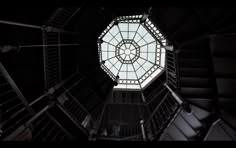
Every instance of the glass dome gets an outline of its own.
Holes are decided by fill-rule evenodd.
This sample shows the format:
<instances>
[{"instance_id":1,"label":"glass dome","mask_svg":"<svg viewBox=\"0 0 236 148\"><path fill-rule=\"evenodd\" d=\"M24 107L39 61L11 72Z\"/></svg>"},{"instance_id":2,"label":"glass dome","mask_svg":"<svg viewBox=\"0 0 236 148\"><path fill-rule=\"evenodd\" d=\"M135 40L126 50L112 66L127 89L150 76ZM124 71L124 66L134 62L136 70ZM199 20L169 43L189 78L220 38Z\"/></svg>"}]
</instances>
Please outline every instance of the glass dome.
<instances>
[{"instance_id":1,"label":"glass dome","mask_svg":"<svg viewBox=\"0 0 236 148\"><path fill-rule=\"evenodd\" d=\"M135 15L131 16L123 16L115 18L108 26L98 38L98 48L100 64L102 69L115 81L119 84L113 88L115 89L125 89L140 90L146 87L153 80L164 70L165 64L165 51L166 39L154 24L147 18L143 15Z\"/></svg>"}]
</instances>

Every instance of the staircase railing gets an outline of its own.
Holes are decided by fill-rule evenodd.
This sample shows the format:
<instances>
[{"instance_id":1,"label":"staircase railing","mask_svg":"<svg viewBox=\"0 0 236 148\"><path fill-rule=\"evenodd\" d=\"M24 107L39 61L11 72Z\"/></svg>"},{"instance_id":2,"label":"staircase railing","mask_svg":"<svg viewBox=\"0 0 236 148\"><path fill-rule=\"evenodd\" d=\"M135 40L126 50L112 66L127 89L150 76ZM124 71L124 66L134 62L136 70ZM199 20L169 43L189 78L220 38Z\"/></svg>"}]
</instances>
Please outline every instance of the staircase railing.
<instances>
[{"instance_id":1,"label":"staircase railing","mask_svg":"<svg viewBox=\"0 0 236 148\"><path fill-rule=\"evenodd\" d=\"M87 128L89 128L88 126L92 120L91 115L85 107L80 103L78 99L73 96L70 91L73 88L77 85L79 84L79 82L84 78L81 78L76 82L69 88L65 89L64 93L60 95L57 99L59 103L58 106L73 122L87 135L88 135L90 129Z\"/></svg>"},{"instance_id":2,"label":"staircase railing","mask_svg":"<svg viewBox=\"0 0 236 148\"><path fill-rule=\"evenodd\" d=\"M11 133L22 124L31 117L34 113L34 112L23 95L18 88L6 70L0 62L0 139L2 139Z\"/></svg>"},{"instance_id":3,"label":"staircase railing","mask_svg":"<svg viewBox=\"0 0 236 148\"><path fill-rule=\"evenodd\" d=\"M174 51L173 46L167 46L165 47L166 51L166 70L167 84L172 88L175 90L179 87L179 80L178 75L179 75L177 63L178 63L177 60L177 53Z\"/></svg>"},{"instance_id":4,"label":"staircase railing","mask_svg":"<svg viewBox=\"0 0 236 148\"><path fill-rule=\"evenodd\" d=\"M43 45L44 65L44 70L45 88L46 90L53 86L57 84L61 81L61 34L64 33L69 32L62 29L64 29L64 28L67 24L72 18L80 9L81 8L60 8L56 10L56 11L42 27L43 39ZM72 45L76 45L74 44L68 44L69 46Z\"/></svg>"},{"instance_id":5,"label":"staircase railing","mask_svg":"<svg viewBox=\"0 0 236 148\"><path fill-rule=\"evenodd\" d=\"M52 26L58 28L62 28L60 29L64 28L73 17L74 15L80 11L80 8L73 8L69 7L71 8L58 8L45 24L47 26Z\"/></svg>"},{"instance_id":6,"label":"staircase railing","mask_svg":"<svg viewBox=\"0 0 236 148\"><path fill-rule=\"evenodd\" d=\"M52 95L76 75L72 75L67 79L58 84L51 88L46 92L42 95L30 103L27 102L27 101L21 93L14 82L1 63L0 64L0 90L1 94L0 105L0 112L1 110L0 117L0 139L8 141L11 140L26 140L19 137L19 135L24 136L24 134L28 135L33 141L32 134L35 135L35 132L33 124L39 118L41 118L42 114L47 114L49 119L44 121L50 122L50 127L54 128L48 132L45 137L44 134L44 140L48 140L48 136L53 136L52 132L59 131L55 136L54 140L64 134L64 137L71 137L71 135L52 117L46 111L53 106L50 104L45 106L38 111L38 113L35 113L36 110L33 110L34 106L36 107L38 103L48 101L48 96ZM50 101L55 102L54 99ZM44 124L40 127L43 128ZM56 135L60 133L60 136ZM45 135L45 131L44 132Z\"/></svg>"},{"instance_id":7,"label":"staircase railing","mask_svg":"<svg viewBox=\"0 0 236 148\"><path fill-rule=\"evenodd\" d=\"M172 93L167 93L155 109L151 114L149 118L145 121L145 124L144 124L147 131L150 131L151 128L151 136L152 137L148 136L149 139L152 139L158 135L164 130L171 120L175 114L179 107L179 104L177 100L170 94ZM150 136L150 133L149 134Z\"/></svg>"},{"instance_id":8,"label":"staircase railing","mask_svg":"<svg viewBox=\"0 0 236 148\"><path fill-rule=\"evenodd\" d=\"M11 134L4 139L4 141L13 141L11 140L18 141L63 141L66 137L68 141L69 140L73 139L73 136L70 134L47 112L53 105L54 104L51 104L47 105L32 117L24 124L22 125L18 128Z\"/></svg>"}]
</instances>

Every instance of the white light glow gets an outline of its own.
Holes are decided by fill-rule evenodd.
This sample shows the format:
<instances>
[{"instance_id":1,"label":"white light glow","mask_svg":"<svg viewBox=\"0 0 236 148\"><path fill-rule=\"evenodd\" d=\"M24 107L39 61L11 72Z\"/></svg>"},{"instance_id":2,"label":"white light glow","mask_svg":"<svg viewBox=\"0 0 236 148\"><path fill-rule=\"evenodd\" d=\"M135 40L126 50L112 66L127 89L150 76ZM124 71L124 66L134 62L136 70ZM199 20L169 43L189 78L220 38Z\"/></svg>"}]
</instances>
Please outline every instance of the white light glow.
<instances>
[{"instance_id":1,"label":"white light glow","mask_svg":"<svg viewBox=\"0 0 236 148\"><path fill-rule=\"evenodd\" d=\"M115 81L114 76L119 76L118 85L113 88L118 89L128 89L139 90L147 86L163 69L157 68L160 66L164 68L165 64L165 49L160 47L159 43L166 44L166 40L154 24L147 18L146 23L140 23L140 19L142 18L142 15L138 15L136 16L129 16L119 17L114 20L100 36L98 40L102 40L102 42L98 42L100 60L106 62L101 65L107 67L104 69ZM119 23L117 25L113 22L117 21Z\"/></svg>"}]
</instances>

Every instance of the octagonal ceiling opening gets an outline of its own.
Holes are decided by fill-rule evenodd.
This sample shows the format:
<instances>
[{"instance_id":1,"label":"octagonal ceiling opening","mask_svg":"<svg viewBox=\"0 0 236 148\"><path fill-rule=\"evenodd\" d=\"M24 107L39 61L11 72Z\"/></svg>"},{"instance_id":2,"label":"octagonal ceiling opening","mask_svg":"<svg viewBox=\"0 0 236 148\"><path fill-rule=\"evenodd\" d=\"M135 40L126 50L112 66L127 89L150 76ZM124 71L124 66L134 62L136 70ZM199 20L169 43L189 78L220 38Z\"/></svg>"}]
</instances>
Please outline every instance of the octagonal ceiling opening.
<instances>
[{"instance_id":1,"label":"octagonal ceiling opening","mask_svg":"<svg viewBox=\"0 0 236 148\"><path fill-rule=\"evenodd\" d=\"M101 67L117 84L113 89L122 90L141 90L148 86L151 82L157 78L164 69L165 65L165 53L166 39L157 27L144 15L133 15L131 16L121 16L114 19L102 33L98 38L98 49L100 65Z\"/></svg>"}]
</instances>

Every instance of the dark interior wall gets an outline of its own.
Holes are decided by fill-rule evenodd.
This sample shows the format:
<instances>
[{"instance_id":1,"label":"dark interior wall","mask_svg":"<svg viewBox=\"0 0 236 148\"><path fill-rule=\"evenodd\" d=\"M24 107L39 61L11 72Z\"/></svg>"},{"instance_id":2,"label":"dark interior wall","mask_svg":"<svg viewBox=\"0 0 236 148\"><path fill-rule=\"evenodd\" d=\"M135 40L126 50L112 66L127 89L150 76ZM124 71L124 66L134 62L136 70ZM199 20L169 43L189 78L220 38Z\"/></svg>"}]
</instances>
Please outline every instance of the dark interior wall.
<instances>
[{"instance_id":1,"label":"dark interior wall","mask_svg":"<svg viewBox=\"0 0 236 148\"><path fill-rule=\"evenodd\" d=\"M10 75L22 92L23 94L29 102L35 99L39 96L44 92L44 81L43 58L43 52L42 47L39 47L35 48L21 48L19 52L5 57L1 59L1 61L6 69ZM5 25L0 24L1 32L0 39L3 45L8 44L13 45L16 43L23 45L42 44L42 31L39 29L35 29L15 26Z\"/></svg>"},{"instance_id":2,"label":"dark interior wall","mask_svg":"<svg viewBox=\"0 0 236 148\"><path fill-rule=\"evenodd\" d=\"M7 9L0 9L0 20L13 21L21 23L31 24L36 25L43 25L49 17L57 8L53 7L29 7L25 6L27 7L13 7L11 10Z\"/></svg>"},{"instance_id":3,"label":"dark interior wall","mask_svg":"<svg viewBox=\"0 0 236 148\"><path fill-rule=\"evenodd\" d=\"M101 12L98 8L84 8L82 14L77 16L77 20L76 22L74 17L74 24L70 26L74 27L74 31L79 33L78 34L77 39L80 45L77 52L77 59L78 63L79 71L90 71L99 67L98 53L98 49L97 42L98 37L107 26L110 22L112 20L108 20Z\"/></svg>"},{"instance_id":4,"label":"dark interior wall","mask_svg":"<svg viewBox=\"0 0 236 148\"><path fill-rule=\"evenodd\" d=\"M61 66L62 80L66 79L69 76L76 72L77 68L77 58L76 54L79 49L80 48L76 45L77 46L61 46ZM76 35L68 34L64 33L60 35L61 40L60 43L63 44L70 44L79 43L76 40Z\"/></svg>"},{"instance_id":5,"label":"dark interior wall","mask_svg":"<svg viewBox=\"0 0 236 148\"><path fill-rule=\"evenodd\" d=\"M20 52L11 54L11 53L0 56L0 60L25 97L30 102L38 97L44 93L44 77L43 54L43 47L33 47L31 48L21 48ZM3 45L9 44L12 45L20 44L21 46L26 45L42 45L43 41L41 29L30 28L26 27L4 24L0 24L0 44ZM0 9L0 20L4 21L8 21L35 25L42 26L48 19L57 8L52 7L40 8L41 7L33 8L24 8L14 8L13 11L6 11L6 9ZM62 79L64 80L69 76L76 72L77 67L76 58L76 52L79 48L76 46L61 46L61 57ZM61 34L61 43L64 44L76 43L76 36L69 34Z\"/></svg>"}]
</instances>

